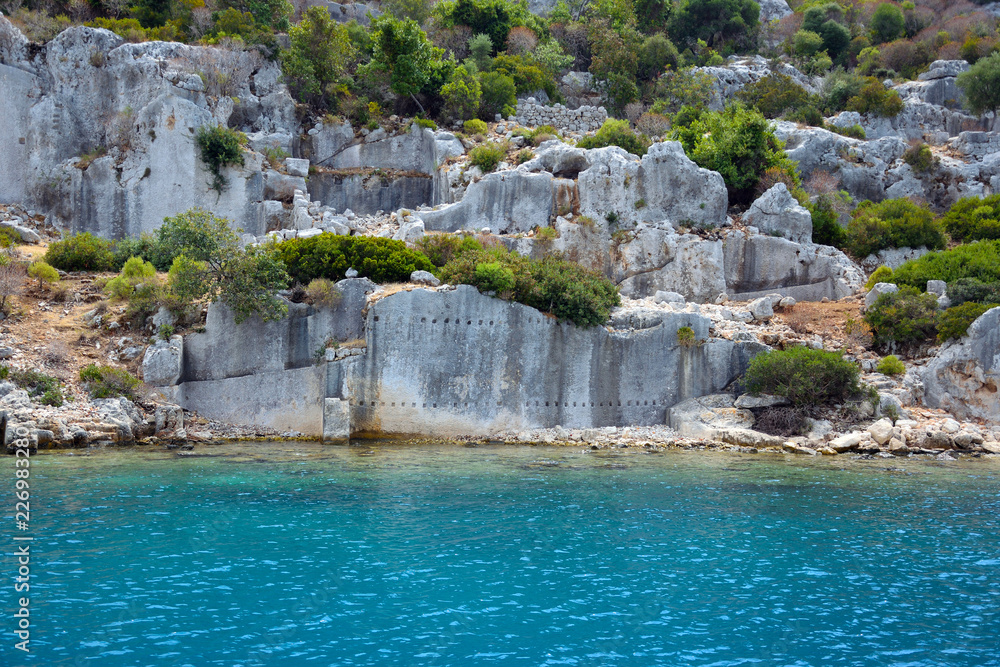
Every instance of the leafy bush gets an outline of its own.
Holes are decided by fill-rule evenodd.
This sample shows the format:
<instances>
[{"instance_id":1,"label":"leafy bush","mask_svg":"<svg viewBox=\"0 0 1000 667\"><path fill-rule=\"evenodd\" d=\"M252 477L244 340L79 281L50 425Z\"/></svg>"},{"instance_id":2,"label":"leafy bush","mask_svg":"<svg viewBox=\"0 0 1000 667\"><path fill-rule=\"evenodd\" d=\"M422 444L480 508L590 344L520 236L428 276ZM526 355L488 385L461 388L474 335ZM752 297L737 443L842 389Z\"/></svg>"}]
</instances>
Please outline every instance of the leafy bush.
<instances>
[{"instance_id":1,"label":"leafy bush","mask_svg":"<svg viewBox=\"0 0 1000 667\"><path fill-rule=\"evenodd\" d=\"M905 29L905 19L902 11L894 4L883 2L876 8L871 20L871 30L874 43L878 44L893 41L903 34Z\"/></svg>"},{"instance_id":2,"label":"leafy bush","mask_svg":"<svg viewBox=\"0 0 1000 667\"><path fill-rule=\"evenodd\" d=\"M849 99L846 106L848 110L864 114L872 113L884 117L894 117L902 111L904 106L901 98L895 90L887 89L882 82L870 76L857 95Z\"/></svg>"},{"instance_id":3,"label":"leafy bush","mask_svg":"<svg viewBox=\"0 0 1000 667\"><path fill-rule=\"evenodd\" d=\"M59 283L59 272L45 261L39 260L31 264L28 269L28 275L39 280L39 287L41 287L43 282L54 284Z\"/></svg>"},{"instance_id":4,"label":"leafy bush","mask_svg":"<svg viewBox=\"0 0 1000 667\"><path fill-rule=\"evenodd\" d=\"M843 136L862 140L866 139L866 133L863 127L857 123L849 126L843 126L831 125L827 126L827 129Z\"/></svg>"},{"instance_id":5,"label":"leafy bush","mask_svg":"<svg viewBox=\"0 0 1000 667\"><path fill-rule=\"evenodd\" d=\"M136 391L140 385L140 380L125 370L103 365L90 364L80 370L79 375L80 379L84 384L91 398L98 399L124 397L133 401L137 399Z\"/></svg>"},{"instance_id":6,"label":"leafy bush","mask_svg":"<svg viewBox=\"0 0 1000 667\"><path fill-rule=\"evenodd\" d=\"M469 162L473 165L477 167L485 173L491 172L496 169L505 156L507 147L505 144L493 143L488 143L474 147L469 152Z\"/></svg>"},{"instance_id":7,"label":"leafy bush","mask_svg":"<svg viewBox=\"0 0 1000 667\"><path fill-rule=\"evenodd\" d=\"M899 375L905 373L905 365L894 355L889 355L882 358L879 362L876 368L877 372L886 375Z\"/></svg>"},{"instance_id":8,"label":"leafy bush","mask_svg":"<svg viewBox=\"0 0 1000 667\"><path fill-rule=\"evenodd\" d=\"M967 240L1000 239L1000 194L996 194L983 198L971 197L962 198L947 211L942 218L942 223L949 234L953 239L963 241Z\"/></svg>"},{"instance_id":9,"label":"leafy bush","mask_svg":"<svg viewBox=\"0 0 1000 667\"><path fill-rule=\"evenodd\" d=\"M124 265L120 275L110 280L105 286L105 290L112 299L121 300L130 298L140 284L156 282L156 269L152 264L137 257L132 257Z\"/></svg>"},{"instance_id":10,"label":"leafy bush","mask_svg":"<svg viewBox=\"0 0 1000 667\"><path fill-rule=\"evenodd\" d=\"M419 127L432 130L432 131L437 130L437 124L432 120L424 118L419 117L415 117L413 122L419 126Z\"/></svg>"},{"instance_id":11,"label":"leafy bush","mask_svg":"<svg viewBox=\"0 0 1000 667\"><path fill-rule=\"evenodd\" d=\"M63 271L110 271L114 262L111 242L92 235L88 231L65 238L50 245L44 257L45 261L52 266Z\"/></svg>"},{"instance_id":12,"label":"leafy bush","mask_svg":"<svg viewBox=\"0 0 1000 667\"><path fill-rule=\"evenodd\" d=\"M774 134L770 123L760 112L737 103L729 106L722 112L712 112L696 113L688 126L675 129L674 136L680 140L688 156L700 166L721 173L733 199L737 202L748 203L753 197L755 188L768 169L776 167L786 172L795 179L795 167L784 152L784 145Z\"/></svg>"},{"instance_id":13,"label":"leafy bush","mask_svg":"<svg viewBox=\"0 0 1000 667\"><path fill-rule=\"evenodd\" d=\"M476 251L483 250L483 245L472 236L467 234L456 233L458 234L427 234L417 242L417 249L423 253L435 267L443 267L457 255L467 251Z\"/></svg>"},{"instance_id":14,"label":"leafy bush","mask_svg":"<svg viewBox=\"0 0 1000 667\"><path fill-rule=\"evenodd\" d=\"M871 329L874 347L891 352L908 350L934 337L937 330L937 298L934 294L922 293L915 288L904 286L898 292L884 294L865 312L864 319Z\"/></svg>"},{"instance_id":15,"label":"leafy bush","mask_svg":"<svg viewBox=\"0 0 1000 667\"><path fill-rule=\"evenodd\" d=\"M811 100L808 92L787 75L772 72L766 76L745 86L737 93L737 97L749 106L754 107L768 118L777 118L787 112L794 111L808 105Z\"/></svg>"},{"instance_id":16,"label":"leafy bush","mask_svg":"<svg viewBox=\"0 0 1000 667\"><path fill-rule=\"evenodd\" d=\"M680 57L677 49L669 39L660 33L655 33L644 40L638 52L638 64L637 77L639 81L651 81L661 74L668 68L676 69L679 65Z\"/></svg>"},{"instance_id":17,"label":"leafy bush","mask_svg":"<svg viewBox=\"0 0 1000 667\"><path fill-rule=\"evenodd\" d=\"M910 165L913 170L919 173L928 172L935 164L936 160L928 145L923 143L909 147L903 154L903 160Z\"/></svg>"},{"instance_id":18,"label":"leafy bush","mask_svg":"<svg viewBox=\"0 0 1000 667\"><path fill-rule=\"evenodd\" d=\"M347 27L336 22L324 7L310 7L303 13L302 20L288 30L290 47L281 54L283 76L294 96L300 101L322 109L337 97L337 85L346 74L357 50L351 41Z\"/></svg>"},{"instance_id":19,"label":"leafy bush","mask_svg":"<svg viewBox=\"0 0 1000 667\"><path fill-rule=\"evenodd\" d=\"M480 75L481 96L479 111L479 118L485 121L493 121L497 113L507 118L515 113L517 105L516 88L513 78L502 72L485 72Z\"/></svg>"},{"instance_id":20,"label":"leafy bush","mask_svg":"<svg viewBox=\"0 0 1000 667\"><path fill-rule=\"evenodd\" d=\"M506 250L502 246L488 249L464 250L455 255L440 271L441 279L452 283L474 285L483 290L495 292L498 297L519 302L581 326L592 326L604 323L608 319L611 309L621 302L615 285L605 278L588 271L577 264L553 255L540 260L532 260Z\"/></svg>"},{"instance_id":21,"label":"leafy bush","mask_svg":"<svg viewBox=\"0 0 1000 667\"><path fill-rule=\"evenodd\" d=\"M860 369L856 364L843 358L841 353L817 350L800 346L781 351L775 351L758 355L751 360L745 376L745 384L748 391L755 394L766 393L785 397L796 407L813 407L844 400L862 391L859 383Z\"/></svg>"},{"instance_id":22,"label":"leafy bush","mask_svg":"<svg viewBox=\"0 0 1000 667\"><path fill-rule=\"evenodd\" d=\"M974 278L961 278L947 285L947 294L953 306L957 306L969 302L993 305L1000 305L1000 281L984 282Z\"/></svg>"},{"instance_id":23,"label":"leafy bush","mask_svg":"<svg viewBox=\"0 0 1000 667\"><path fill-rule=\"evenodd\" d=\"M927 206L920 206L907 199L892 199L875 204L869 201L862 202L852 215L852 219L848 226L848 250L857 257L862 258L887 248L917 247L925 246L931 250L945 248L945 238L940 226Z\"/></svg>"},{"instance_id":24,"label":"leafy bush","mask_svg":"<svg viewBox=\"0 0 1000 667\"><path fill-rule=\"evenodd\" d=\"M170 260L162 267L159 258L159 249L156 236L144 233L139 237L125 237L113 242L113 263L111 269L120 272L127 261L133 257L138 257L151 262L160 270L166 271L169 267Z\"/></svg>"},{"instance_id":25,"label":"leafy bush","mask_svg":"<svg viewBox=\"0 0 1000 667\"><path fill-rule=\"evenodd\" d=\"M949 308L940 314L938 320L938 340L942 342L963 337L972 323L981 315L995 306L969 302Z\"/></svg>"},{"instance_id":26,"label":"leafy bush","mask_svg":"<svg viewBox=\"0 0 1000 667\"><path fill-rule=\"evenodd\" d=\"M672 12L668 25L668 34L675 44L695 46L698 40L704 40L708 45L719 50L727 45L731 48L748 45L752 42L758 31L760 10L759 5L751 0L683 0Z\"/></svg>"},{"instance_id":27,"label":"leafy bush","mask_svg":"<svg viewBox=\"0 0 1000 667\"><path fill-rule=\"evenodd\" d=\"M846 109L849 100L859 95L867 79L853 72L847 72L838 69L830 73L824 78L822 88L822 95L827 112L832 114Z\"/></svg>"},{"instance_id":28,"label":"leafy bush","mask_svg":"<svg viewBox=\"0 0 1000 667\"><path fill-rule=\"evenodd\" d=\"M988 283L1000 280L1000 240L978 242L960 246L944 251L929 253L917 259L908 261L892 272L892 282L900 286L907 285L920 289L924 289L928 280L942 280L950 284L963 278L973 278Z\"/></svg>"},{"instance_id":29,"label":"leafy bush","mask_svg":"<svg viewBox=\"0 0 1000 667\"><path fill-rule=\"evenodd\" d=\"M25 389L30 397L36 399L39 403L56 407L62 406L64 402L61 385L58 379L35 370L29 370L23 371L2 367L7 378L20 388Z\"/></svg>"},{"instance_id":30,"label":"leafy bush","mask_svg":"<svg viewBox=\"0 0 1000 667\"><path fill-rule=\"evenodd\" d=\"M463 127L466 133L472 135L480 134L485 135L488 131L488 126L486 122L476 118L473 118L464 122Z\"/></svg>"},{"instance_id":31,"label":"leafy bush","mask_svg":"<svg viewBox=\"0 0 1000 667\"><path fill-rule=\"evenodd\" d=\"M226 186L226 181L221 171L224 166L244 165L242 148L247 142L247 136L239 131L220 126L202 126L196 135L196 142L200 150L202 159L213 176L212 188L221 193L222 189Z\"/></svg>"},{"instance_id":32,"label":"leafy bush","mask_svg":"<svg viewBox=\"0 0 1000 667\"><path fill-rule=\"evenodd\" d=\"M576 145L581 148L592 149L615 145L633 154L640 156L645 154L650 144L644 137L637 136L630 128L628 121L624 120L617 120L609 118L603 123L594 136L582 138Z\"/></svg>"},{"instance_id":33,"label":"leafy bush","mask_svg":"<svg viewBox=\"0 0 1000 667\"><path fill-rule=\"evenodd\" d=\"M276 256L287 268L288 273L294 281L307 285L316 278L324 278L334 281L344 280L347 269L353 268L363 277L367 277L376 283L407 282L412 271L419 270L433 271L434 267L422 253L409 249L403 242L384 238L360 236L342 236L329 233L324 233L313 237L292 239L276 244L275 248Z\"/></svg>"},{"instance_id":34,"label":"leafy bush","mask_svg":"<svg viewBox=\"0 0 1000 667\"><path fill-rule=\"evenodd\" d=\"M869 291L873 288L875 284L887 282L890 280L893 272L889 267L884 265L879 267L871 274L864 287L865 291Z\"/></svg>"},{"instance_id":35,"label":"leafy bush","mask_svg":"<svg viewBox=\"0 0 1000 667\"><path fill-rule=\"evenodd\" d=\"M957 84L963 91L969 108L976 114L980 114L1000 108L1000 51L979 60L967 71L960 74L957 79Z\"/></svg>"},{"instance_id":36,"label":"leafy bush","mask_svg":"<svg viewBox=\"0 0 1000 667\"><path fill-rule=\"evenodd\" d=\"M796 32L792 39L794 53L799 56L808 57L815 55L822 47L822 37L818 34L814 32L806 30L801 30Z\"/></svg>"},{"instance_id":37,"label":"leafy bush","mask_svg":"<svg viewBox=\"0 0 1000 667\"><path fill-rule=\"evenodd\" d=\"M839 215L834 206L832 198L825 194L819 196L816 201L807 203L806 208L811 212L812 226L812 239L814 243L832 246L839 248L845 248L847 241L847 233L839 222Z\"/></svg>"},{"instance_id":38,"label":"leafy bush","mask_svg":"<svg viewBox=\"0 0 1000 667\"><path fill-rule=\"evenodd\" d=\"M694 347L697 343L697 342L694 330L689 326L684 326L677 329L677 336L678 344L683 347Z\"/></svg>"},{"instance_id":39,"label":"leafy bush","mask_svg":"<svg viewBox=\"0 0 1000 667\"><path fill-rule=\"evenodd\" d=\"M331 280L324 278L316 278L309 283L305 290L307 296L313 305L324 307L334 307L342 300L342 295Z\"/></svg>"}]
</instances>

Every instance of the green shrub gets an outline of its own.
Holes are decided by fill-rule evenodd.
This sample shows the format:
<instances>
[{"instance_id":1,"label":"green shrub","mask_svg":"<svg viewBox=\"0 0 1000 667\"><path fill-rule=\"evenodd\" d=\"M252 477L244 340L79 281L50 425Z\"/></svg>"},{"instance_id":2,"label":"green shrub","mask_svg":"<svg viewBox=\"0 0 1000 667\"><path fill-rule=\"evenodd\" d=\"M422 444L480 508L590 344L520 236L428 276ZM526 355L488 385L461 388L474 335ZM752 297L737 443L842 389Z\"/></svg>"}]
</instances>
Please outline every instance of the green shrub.
<instances>
[{"instance_id":1,"label":"green shrub","mask_svg":"<svg viewBox=\"0 0 1000 667\"><path fill-rule=\"evenodd\" d=\"M694 347L697 343L697 342L694 330L689 326L684 326L677 329L677 336L678 344L683 347Z\"/></svg>"},{"instance_id":2,"label":"green shrub","mask_svg":"<svg viewBox=\"0 0 1000 667\"><path fill-rule=\"evenodd\" d=\"M89 271L98 272L111 270L114 260L111 242L92 235L88 231L62 239L51 244L44 256L44 260L53 267L65 271Z\"/></svg>"},{"instance_id":3,"label":"green shrub","mask_svg":"<svg viewBox=\"0 0 1000 667\"><path fill-rule=\"evenodd\" d=\"M512 270L499 262L485 262L475 266L471 283L482 292L492 292L502 298L512 292L516 284L516 280Z\"/></svg>"},{"instance_id":4,"label":"green shrub","mask_svg":"<svg viewBox=\"0 0 1000 667\"><path fill-rule=\"evenodd\" d=\"M679 66L680 56L677 49L671 41L661 33L655 33L644 40L638 52L638 60L637 77L639 81L652 81L668 68L675 69Z\"/></svg>"},{"instance_id":5,"label":"green shrub","mask_svg":"<svg viewBox=\"0 0 1000 667\"><path fill-rule=\"evenodd\" d=\"M877 44L893 41L902 35L905 29L905 19L902 11L894 4L883 2L876 9L871 18L871 29L873 42Z\"/></svg>"},{"instance_id":6,"label":"green shrub","mask_svg":"<svg viewBox=\"0 0 1000 667\"><path fill-rule=\"evenodd\" d=\"M31 264L28 269L28 275L39 280L39 287L41 287L43 282L54 284L59 283L59 272L45 261L39 260Z\"/></svg>"},{"instance_id":7,"label":"green shrub","mask_svg":"<svg viewBox=\"0 0 1000 667\"><path fill-rule=\"evenodd\" d=\"M432 131L437 130L437 124L433 120L417 117L413 120L419 127L432 130Z\"/></svg>"},{"instance_id":8,"label":"green shrub","mask_svg":"<svg viewBox=\"0 0 1000 667\"><path fill-rule=\"evenodd\" d=\"M903 160L910 165L913 170L919 173L927 172L935 166L936 160L930 148L927 144L921 143L910 147L903 153Z\"/></svg>"},{"instance_id":9,"label":"green shrub","mask_svg":"<svg viewBox=\"0 0 1000 667\"><path fill-rule=\"evenodd\" d=\"M324 278L316 278L311 281L305 289L306 294L314 306L333 308L342 300L342 294L331 280Z\"/></svg>"},{"instance_id":10,"label":"green shrub","mask_svg":"<svg viewBox=\"0 0 1000 667\"><path fill-rule=\"evenodd\" d=\"M541 260L531 260L500 247L490 249L466 250L455 255L440 271L442 280L455 284L471 284L485 290L495 292L498 297L516 301L554 315L561 320L571 321L580 326L593 326L607 322L611 309L621 302L615 285L608 280L556 255L548 256Z\"/></svg>"},{"instance_id":11,"label":"green shrub","mask_svg":"<svg viewBox=\"0 0 1000 667\"><path fill-rule=\"evenodd\" d=\"M516 159L516 163L519 165L523 164L534 158L534 154L531 150L527 149L521 149L517 154Z\"/></svg>"},{"instance_id":12,"label":"green shrub","mask_svg":"<svg viewBox=\"0 0 1000 667\"><path fill-rule=\"evenodd\" d=\"M435 267L443 267L457 255L466 251L479 251L483 250L482 244L469 234L427 234L416 243L417 249L423 253Z\"/></svg>"},{"instance_id":13,"label":"green shrub","mask_svg":"<svg viewBox=\"0 0 1000 667\"><path fill-rule=\"evenodd\" d=\"M893 199L883 201L877 204L867 201L861 203L852 215L852 219L848 226L848 250L857 257L862 258L887 248L919 247L924 245L931 250L945 248L945 237L940 226L929 209L906 199Z\"/></svg>"},{"instance_id":14,"label":"green shrub","mask_svg":"<svg viewBox=\"0 0 1000 667\"><path fill-rule=\"evenodd\" d=\"M901 98L895 90L887 89L882 82L870 76L857 95L847 101L847 110L854 111L863 114L871 113L884 117L894 117L902 111L904 106Z\"/></svg>"},{"instance_id":15,"label":"green shrub","mask_svg":"<svg viewBox=\"0 0 1000 667\"><path fill-rule=\"evenodd\" d=\"M637 136L631 129L628 120L616 120L609 117L592 137L584 137L576 145L581 148L592 149L615 145L633 154L640 156L645 154L650 144L644 137Z\"/></svg>"},{"instance_id":16,"label":"green shrub","mask_svg":"<svg viewBox=\"0 0 1000 667\"><path fill-rule=\"evenodd\" d=\"M480 134L484 135L488 133L488 127L487 123L477 118L473 118L464 122L463 126L466 133L472 135Z\"/></svg>"},{"instance_id":17,"label":"green shrub","mask_svg":"<svg viewBox=\"0 0 1000 667\"><path fill-rule=\"evenodd\" d=\"M924 290L928 280L942 280L949 284L964 278L973 278L986 283L994 282L1000 280L1000 240L974 242L944 251L929 253L917 259L908 261L892 272L892 282L900 286L907 285Z\"/></svg>"},{"instance_id":18,"label":"green shrub","mask_svg":"<svg viewBox=\"0 0 1000 667\"><path fill-rule=\"evenodd\" d=\"M113 261L112 270L121 271L126 261L133 257L139 257L154 264L158 270L166 271L169 267L171 259L161 266L160 253L156 236L144 233L139 238L127 237L115 241L113 245Z\"/></svg>"},{"instance_id":19,"label":"green shrub","mask_svg":"<svg viewBox=\"0 0 1000 667\"><path fill-rule=\"evenodd\" d=\"M846 110L848 102L851 98L858 96L868 79L854 72L847 72L838 69L828 74L824 79L822 87L822 95L827 113L831 114Z\"/></svg>"},{"instance_id":20,"label":"green shrub","mask_svg":"<svg viewBox=\"0 0 1000 667\"><path fill-rule=\"evenodd\" d=\"M477 146L469 151L469 162L485 173L491 172L496 169L499 164L505 157L507 148L507 144L493 143L489 143Z\"/></svg>"},{"instance_id":21,"label":"green shrub","mask_svg":"<svg viewBox=\"0 0 1000 667\"><path fill-rule=\"evenodd\" d=\"M334 281L344 280L347 269L353 268L363 277L367 277L376 283L407 282L412 271L419 270L433 271L434 267L422 253L409 249L404 242L384 238L360 236L342 236L329 233L324 233L313 237L292 239L276 244L275 248L276 256L287 268L288 273L294 281L307 285L316 278L324 278Z\"/></svg>"},{"instance_id":22,"label":"green shrub","mask_svg":"<svg viewBox=\"0 0 1000 667\"><path fill-rule=\"evenodd\" d=\"M751 360L745 376L746 390L752 393L766 393L785 397L796 407L813 407L845 400L861 391L859 382L860 370L856 364L843 358L841 353L817 350L800 346L758 355Z\"/></svg>"},{"instance_id":23,"label":"green shrub","mask_svg":"<svg viewBox=\"0 0 1000 667\"><path fill-rule=\"evenodd\" d=\"M876 368L877 372L886 375L899 375L905 373L905 365L894 355L888 355L880 360Z\"/></svg>"},{"instance_id":24,"label":"green shrub","mask_svg":"<svg viewBox=\"0 0 1000 667\"><path fill-rule=\"evenodd\" d=\"M0 227L0 249L10 248L22 243L20 235L10 228Z\"/></svg>"},{"instance_id":25,"label":"green shrub","mask_svg":"<svg viewBox=\"0 0 1000 667\"><path fill-rule=\"evenodd\" d=\"M479 106L483 96L483 88L479 83L479 77L463 65L459 65L452 71L451 76L447 83L441 86L441 97L444 101L443 114L446 118L461 120L474 117L479 110Z\"/></svg>"},{"instance_id":26,"label":"green shrub","mask_svg":"<svg viewBox=\"0 0 1000 667\"><path fill-rule=\"evenodd\" d=\"M129 299L135 291L137 285L149 283L156 284L156 269L152 264L137 257L132 257L124 265L120 275L110 280L105 286L105 290L112 299L119 300Z\"/></svg>"},{"instance_id":27,"label":"green shrub","mask_svg":"<svg viewBox=\"0 0 1000 667\"><path fill-rule=\"evenodd\" d=\"M810 57L816 54L822 47L822 39L819 34L806 30L800 30L793 35L792 42L795 55L806 57Z\"/></svg>"},{"instance_id":28,"label":"green shrub","mask_svg":"<svg viewBox=\"0 0 1000 667\"><path fill-rule=\"evenodd\" d=\"M892 276L893 271L887 266L882 265L878 267L871 275L864 286L865 291L869 291L873 288L875 284L889 282Z\"/></svg>"},{"instance_id":29,"label":"green shrub","mask_svg":"<svg viewBox=\"0 0 1000 667\"><path fill-rule=\"evenodd\" d=\"M957 306L969 302L993 305L1000 305L1000 281L984 282L974 278L961 278L947 285L947 294L953 306Z\"/></svg>"},{"instance_id":30,"label":"green shrub","mask_svg":"<svg viewBox=\"0 0 1000 667\"><path fill-rule=\"evenodd\" d=\"M963 337L966 333L969 326L981 315L995 306L969 302L949 308L940 314L938 320L938 340L942 342Z\"/></svg>"},{"instance_id":31,"label":"green shrub","mask_svg":"<svg viewBox=\"0 0 1000 667\"><path fill-rule=\"evenodd\" d=\"M480 75L480 85L482 91L479 110L479 118L485 121L493 121L496 114L500 114L504 117L508 117L514 114L517 106L516 88L513 78L502 72L485 72Z\"/></svg>"},{"instance_id":32,"label":"green shrub","mask_svg":"<svg viewBox=\"0 0 1000 667\"><path fill-rule=\"evenodd\" d=\"M806 208L811 212L812 226L812 239L814 243L832 246L843 249L847 242L847 233L839 222L839 215L834 206L832 198L825 194L819 196L816 201L807 203Z\"/></svg>"},{"instance_id":33,"label":"green shrub","mask_svg":"<svg viewBox=\"0 0 1000 667\"><path fill-rule=\"evenodd\" d=\"M1000 51L979 60L967 71L960 74L957 79L957 84L963 91L969 108L977 115L1000 108Z\"/></svg>"},{"instance_id":34,"label":"green shrub","mask_svg":"<svg viewBox=\"0 0 1000 667\"><path fill-rule=\"evenodd\" d=\"M829 125L825 127L831 131L846 137L864 140L866 139L866 133L863 127L857 123L849 126Z\"/></svg>"},{"instance_id":35,"label":"green shrub","mask_svg":"<svg viewBox=\"0 0 1000 667\"><path fill-rule=\"evenodd\" d=\"M21 371L2 367L5 372L0 374L3 379L8 379L21 389L25 389L30 397L38 399L39 403L56 407L62 406L64 401L61 385L58 379L35 370Z\"/></svg>"},{"instance_id":36,"label":"green shrub","mask_svg":"<svg viewBox=\"0 0 1000 667\"><path fill-rule=\"evenodd\" d=\"M905 351L917 346L934 337L937 331L937 298L934 294L922 293L913 287L901 287L898 292L881 295L872 307L865 312L864 319L871 329L874 346L878 349L892 352Z\"/></svg>"},{"instance_id":37,"label":"green shrub","mask_svg":"<svg viewBox=\"0 0 1000 667\"><path fill-rule=\"evenodd\" d=\"M201 158L213 175L212 188L220 193L226 185L226 181L221 169L226 166L242 166L244 162L242 148L247 142L247 136L239 131L220 126L202 126L198 131L195 138L201 154Z\"/></svg>"},{"instance_id":38,"label":"green shrub","mask_svg":"<svg viewBox=\"0 0 1000 667\"><path fill-rule=\"evenodd\" d=\"M797 183L795 167L784 152L784 144L775 136L770 123L759 111L747 108L739 103L733 103L722 112L691 113L692 119L687 126L674 129L674 137L680 140L688 157L700 166L720 173L730 191L731 200L742 203L749 203L752 199L759 182L769 169L776 168L786 172Z\"/></svg>"},{"instance_id":39,"label":"green shrub","mask_svg":"<svg viewBox=\"0 0 1000 667\"><path fill-rule=\"evenodd\" d=\"M960 241L990 239L1000 239L1000 194L995 194L984 198L972 197L962 198L947 211L942 218L942 222L946 230L953 239Z\"/></svg>"},{"instance_id":40,"label":"green shrub","mask_svg":"<svg viewBox=\"0 0 1000 667\"><path fill-rule=\"evenodd\" d=\"M90 364L80 370L79 375L80 379L84 384L91 398L98 399L124 397L133 401L137 399L137 390L140 385L140 380L125 370L103 365Z\"/></svg>"}]
</instances>

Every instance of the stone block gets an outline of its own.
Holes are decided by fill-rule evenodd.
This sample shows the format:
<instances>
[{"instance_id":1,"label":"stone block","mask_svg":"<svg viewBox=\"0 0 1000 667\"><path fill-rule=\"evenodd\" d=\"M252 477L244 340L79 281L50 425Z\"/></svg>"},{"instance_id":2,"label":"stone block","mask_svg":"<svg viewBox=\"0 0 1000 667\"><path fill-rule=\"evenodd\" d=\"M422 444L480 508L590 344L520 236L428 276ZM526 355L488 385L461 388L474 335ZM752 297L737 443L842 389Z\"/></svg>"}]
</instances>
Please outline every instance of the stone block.
<instances>
[{"instance_id":1,"label":"stone block","mask_svg":"<svg viewBox=\"0 0 1000 667\"><path fill-rule=\"evenodd\" d=\"M335 398L326 398L324 402L323 419L323 442L331 444L345 444L349 441L351 433L350 404L347 400Z\"/></svg>"}]
</instances>

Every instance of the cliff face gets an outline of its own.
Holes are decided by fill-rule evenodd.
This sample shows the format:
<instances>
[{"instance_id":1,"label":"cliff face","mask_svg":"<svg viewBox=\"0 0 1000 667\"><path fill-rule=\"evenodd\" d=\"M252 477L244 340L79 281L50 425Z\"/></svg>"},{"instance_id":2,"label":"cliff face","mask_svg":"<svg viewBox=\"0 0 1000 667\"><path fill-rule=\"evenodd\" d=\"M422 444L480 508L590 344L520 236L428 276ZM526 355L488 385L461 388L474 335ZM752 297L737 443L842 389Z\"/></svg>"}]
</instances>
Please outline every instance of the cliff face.
<instances>
[{"instance_id":1,"label":"cliff face","mask_svg":"<svg viewBox=\"0 0 1000 667\"><path fill-rule=\"evenodd\" d=\"M146 365L160 364L159 351L182 345L182 354L171 357L177 368L159 377L180 378L179 384L163 389L184 405L208 417L321 434L324 399L338 399L348 405L352 432L380 434L485 435L505 430L556 426L585 427L665 424L666 409L682 400L720 391L744 370L749 357L763 346L711 337L709 318L694 312L636 308L617 310L608 326L585 329L558 321L531 308L484 296L471 286L403 291L367 303L373 285L364 280L347 280L337 286L346 296L332 312L294 304L288 318L267 324L253 319L236 326L224 306L213 304L205 332L151 348ZM698 344L684 347L678 343L677 329L691 326ZM323 351L326 340L356 339L351 349Z\"/></svg>"},{"instance_id":2,"label":"cliff face","mask_svg":"<svg viewBox=\"0 0 1000 667\"><path fill-rule=\"evenodd\" d=\"M245 168L227 170L228 187L221 193L213 191L193 138L202 125L227 124L235 110L249 120L245 129L269 135L292 137L295 133L294 105L279 82L279 67L248 54L162 42L126 44L109 30L70 28L42 47L30 45L1 17L0 26L8 45L0 54L0 92L5 100L0 146L4 157L0 171L0 201L25 201L49 212L55 225L116 238L158 228L163 218L197 205L209 208L247 230L261 230L262 164L250 153ZM234 74L224 81L221 72Z\"/></svg>"}]
</instances>

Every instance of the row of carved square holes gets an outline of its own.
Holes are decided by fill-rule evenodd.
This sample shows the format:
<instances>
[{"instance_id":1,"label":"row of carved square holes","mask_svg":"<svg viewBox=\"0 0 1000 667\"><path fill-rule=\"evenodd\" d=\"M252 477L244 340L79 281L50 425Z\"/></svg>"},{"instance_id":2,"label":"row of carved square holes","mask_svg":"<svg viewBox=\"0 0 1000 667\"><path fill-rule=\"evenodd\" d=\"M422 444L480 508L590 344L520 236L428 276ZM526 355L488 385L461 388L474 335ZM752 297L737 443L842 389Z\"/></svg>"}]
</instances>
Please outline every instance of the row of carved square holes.
<instances>
[{"instance_id":1,"label":"row of carved square holes","mask_svg":"<svg viewBox=\"0 0 1000 667\"><path fill-rule=\"evenodd\" d=\"M385 407L386 402L379 402L372 401L368 402L368 407L374 407L378 404L381 407ZM350 401L350 404L365 407L366 401ZM609 401L607 407L622 407L621 401L617 401L617 406L614 405L615 401ZM635 407L649 406L650 402L647 400L642 402L642 406L639 405L639 401L635 400ZM628 400L625 407L632 407L632 400ZM534 407L540 407L540 401L534 401ZM563 402L562 407L570 407L569 402ZM531 407L531 400L525 403L525 407ZM545 401L544 407L550 407L550 401ZM400 407L406 408L406 402L400 402ZM585 400L579 407L587 407L587 403ZM434 403L430 407L437 409L439 404ZM413 401L410 408L416 408L417 404ZM605 407L604 402L600 402L597 407ZM391 402L390 407L396 407L396 402ZM470 403L465 402L463 407L468 408ZM459 403L453 403L453 408L459 407ZM591 401L589 407L595 407L595 403ZM559 407L560 402L556 401L554 407ZM502 406L502 402L498 400L497 407ZM575 400L571 407L578 407ZM427 404L423 403L421 408L427 408ZM652 406L656 406L656 401L652 400Z\"/></svg>"},{"instance_id":2,"label":"row of carved square holes","mask_svg":"<svg viewBox=\"0 0 1000 667\"><path fill-rule=\"evenodd\" d=\"M529 319L527 323L531 324L533 323L550 322L553 324L558 325L562 323L557 320L548 320L547 318L539 319ZM445 318L443 323L448 325L451 321L451 318ZM436 324L438 321L436 317L431 320L431 324ZM376 315L373 320L377 322L380 321L380 316ZM462 321L457 317L454 322L459 325ZM490 320L487 325L494 326L494 320ZM426 323L426 317L421 317L421 323ZM478 325L484 325L484 320L478 320ZM468 319L465 324L472 325L473 321Z\"/></svg>"}]
</instances>

